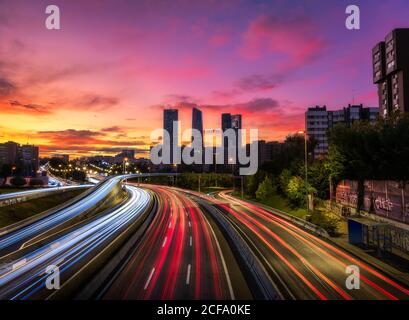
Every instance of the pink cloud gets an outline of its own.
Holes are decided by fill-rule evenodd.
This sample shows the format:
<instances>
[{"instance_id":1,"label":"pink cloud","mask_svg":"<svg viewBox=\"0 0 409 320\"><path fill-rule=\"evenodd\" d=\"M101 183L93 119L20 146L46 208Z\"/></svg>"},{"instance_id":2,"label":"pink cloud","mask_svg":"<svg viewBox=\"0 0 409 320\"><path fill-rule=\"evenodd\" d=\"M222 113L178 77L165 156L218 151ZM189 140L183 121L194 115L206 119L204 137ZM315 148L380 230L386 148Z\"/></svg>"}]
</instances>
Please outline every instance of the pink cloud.
<instances>
[{"instance_id":1,"label":"pink cloud","mask_svg":"<svg viewBox=\"0 0 409 320\"><path fill-rule=\"evenodd\" d=\"M221 47L227 44L230 40L230 33L228 29L226 28L221 28L209 37L209 44L213 47Z\"/></svg>"},{"instance_id":2,"label":"pink cloud","mask_svg":"<svg viewBox=\"0 0 409 320\"><path fill-rule=\"evenodd\" d=\"M292 18L285 18L263 14L259 16L251 22L248 28L243 35L242 47L238 50L242 57L251 60L274 54L281 60L282 58L285 68L292 68L300 66L307 62L311 61L317 57L321 50L325 48L326 44L318 35L315 25L310 21L304 17Z\"/></svg>"}]
</instances>

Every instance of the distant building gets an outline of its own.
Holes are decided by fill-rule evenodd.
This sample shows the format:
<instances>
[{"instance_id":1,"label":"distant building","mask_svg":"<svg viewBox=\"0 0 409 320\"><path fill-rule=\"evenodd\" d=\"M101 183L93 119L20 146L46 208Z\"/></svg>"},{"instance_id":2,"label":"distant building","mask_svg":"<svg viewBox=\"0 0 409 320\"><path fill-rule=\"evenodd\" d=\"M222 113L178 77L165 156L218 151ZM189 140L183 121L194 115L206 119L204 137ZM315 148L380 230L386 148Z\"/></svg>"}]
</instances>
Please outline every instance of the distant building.
<instances>
[{"instance_id":1,"label":"distant building","mask_svg":"<svg viewBox=\"0 0 409 320\"><path fill-rule=\"evenodd\" d=\"M257 143L258 145L258 164L259 166L265 163L270 161L274 161L274 157L282 151L283 143L281 143L277 141L273 141L267 142L264 140L258 140L260 141L255 141L251 142L254 144ZM250 144L246 144L247 155L248 154L250 153Z\"/></svg>"},{"instance_id":2,"label":"distant building","mask_svg":"<svg viewBox=\"0 0 409 320\"><path fill-rule=\"evenodd\" d=\"M177 128L175 133L173 129L174 122L178 121L178 110L176 109L165 109L164 111L163 122L163 127L164 131L168 133L168 138L164 133L163 137L162 142L164 146L169 146L170 148L170 162L171 164L175 162L174 160L173 147L174 145L178 145L178 138L174 142L174 136L178 137L178 135Z\"/></svg>"},{"instance_id":3,"label":"distant building","mask_svg":"<svg viewBox=\"0 0 409 320\"><path fill-rule=\"evenodd\" d=\"M242 127L242 115L240 114L231 115L230 113L223 113L221 119L222 132L224 133L226 130L230 129L234 129L236 132L236 162L237 164L238 152L238 147L240 143L241 143L240 138L238 135L238 130L243 128ZM224 164L227 165L231 163L231 162L228 155L229 146L227 137L226 139L225 137L223 142L224 152Z\"/></svg>"},{"instance_id":4,"label":"distant building","mask_svg":"<svg viewBox=\"0 0 409 320\"><path fill-rule=\"evenodd\" d=\"M314 138L317 144L313 152L313 157L316 158L326 154L328 151L328 139L327 134L328 130L338 124L341 124L349 126L355 121L368 121L372 123L377 119L379 112L379 108L365 108L362 104L356 105L350 105L350 104L342 109L333 111L327 110L326 106L317 106L309 108L308 109L305 115L305 123L307 135Z\"/></svg>"},{"instance_id":5,"label":"distant building","mask_svg":"<svg viewBox=\"0 0 409 320\"><path fill-rule=\"evenodd\" d=\"M35 176L39 168L39 147L32 145L20 145L14 142L10 141L8 142L0 144L0 164L15 165L21 169L24 176Z\"/></svg>"},{"instance_id":6,"label":"distant building","mask_svg":"<svg viewBox=\"0 0 409 320\"><path fill-rule=\"evenodd\" d=\"M52 157L55 158L61 159L65 164L68 164L70 159L69 154L53 154Z\"/></svg>"},{"instance_id":7,"label":"distant building","mask_svg":"<svg viewBox=\"0 0 409 320\"><path fill-rule=\"evenodd\" d=\"M3 143L0 144L0 164L5 164L12 165L16 163L17 155L17 151L19 146L17 143L10 141Z\"/></svg>"},{"instance_id":8,"label":"distant building","mask_svg":"<svg viewBox=\"0 0 409 320\"><path fill-rule=\"evenodd\" d=\"M192 129L195 129L199 131L203 138L203 122L202 111L197 108L193 108L192 111Z\"/></svg>"},{"instance_id":9,"label":"distant building","mask_svg":"<svg viewBox=\"0 0 409 320\"><path fill-rule=\"evenodd\" d=\"M115 155L114 160L115 163L121 163L125 161L134 162L135 160L135 150L133 149L123 149L119 154Z\"/></svg>"},{"instance_id":10,"label":"distant building","mask_svg":"<svg viewBox=\"0 0 409 320\"><path fill-rule=\"evenodd\" d=\"M378 95L379 99L380 115L385 118L389 115L396 111L401 112L409 112L409 28L404 29L394 29L386 36L385 40L377 44L372 50L373 74L373 82L378 85Z\"/></svg>"},{"instance_id":11,"label":"distant building","mask_svg":"<svg viewBox=\"0 0 409 320\"><path fill-rule=\"evenodd\" d=\"M97 155L95 156L83 158L80 162L86 162L84 163L91 162L98 162L102 163L111 164L115 163L115 157L111 156L101 155Z\"/></svg>"},{"instance_id":12,"label":"distant building","mask_svg":"<svg viewBox=\"0 0 409 320\"><path fill-rule=\"evenodd\" d=\"M313 153L314 158L318 157L328 152L328 141L327 132L330 127L331 122L329 114L325 106L321 107L318 106L309 108L305 115L306 128L306 132L309 137L313 137L317 143Z\"/></svg>"},{"instance_id":13,"label":"distant building","mask_svg":"<svg viewBox=\"0 0 409 320\"><path fill-rule=\"evenodd\" d=\"M18 148L18 157L21 164L22 162L23 168L23 175L26 176L36 176L36 174L39 169L39 148L38 146L30 145L23 145Z\"/></svg>"}]
</instances>

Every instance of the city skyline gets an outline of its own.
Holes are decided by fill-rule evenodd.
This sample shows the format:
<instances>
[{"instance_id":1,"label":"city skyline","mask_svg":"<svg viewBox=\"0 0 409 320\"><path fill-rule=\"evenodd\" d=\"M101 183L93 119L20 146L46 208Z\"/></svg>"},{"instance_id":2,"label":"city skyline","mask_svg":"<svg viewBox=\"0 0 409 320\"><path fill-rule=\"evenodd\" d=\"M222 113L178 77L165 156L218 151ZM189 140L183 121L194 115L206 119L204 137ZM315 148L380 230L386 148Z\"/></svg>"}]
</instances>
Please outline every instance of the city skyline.
<instances>
[{"instance_id":1,"label":"city skyline","mask_svg":"<svg viewBox=\"0 0 409 320\"><path fill-rule=\"evenodd\" d=\"M39 145L43 157L52 153L65 153L74 156L100 154L114 154L125 148L148 151L151 144L149 137L151 130L161 127L163 109L169 107L179 109L182 126L187 127L191 122L191 108L197 105L203 113L204 128L220 128L220 113L243 114L243 128L259 128L261 140L283 140L287 134L296 132L304 127L304 113L309 106L327 105L330 110L342 108L351 103L362 103L368 107L378 107L377 89L372 82L371 49L393 28L404 27L409 5L403 1L394 1L395 5L385 4L371 5L370 1L358 1L361 11L361 30L351 31L345 28L345 3L327 4L323 1L301 6L284 4L279 1L253 3L242 1L241 6L225 3L221 4L211 1L194 4L181 1L171 5L159 2L130 2L126 9L112 7L116 4L107 1L82 3L58 1L62 16L62 31L49 31L44 26L44 8L48 3L41 1L30 3L3 1L0 6L7 6L8 17L0 20L0 34L3 40L0 46L0 105L3 122L0 126L0 142L13 141ZM383 24L375 23L382 18Z\"/></svg>"}]
</instances>

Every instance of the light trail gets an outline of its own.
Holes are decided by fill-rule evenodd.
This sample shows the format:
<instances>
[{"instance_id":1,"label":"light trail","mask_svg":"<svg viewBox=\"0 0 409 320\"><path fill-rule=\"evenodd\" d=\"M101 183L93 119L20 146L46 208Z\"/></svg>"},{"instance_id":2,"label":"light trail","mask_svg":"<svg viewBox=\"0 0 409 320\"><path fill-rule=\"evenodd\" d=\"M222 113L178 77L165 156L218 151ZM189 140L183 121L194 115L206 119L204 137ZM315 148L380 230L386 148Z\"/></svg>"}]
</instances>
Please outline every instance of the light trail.
<instances>
[{"instance_id":1,"label":"light trail","mask_svg":"<svg viewBox=\"0 0 409 320\"><path fill-rule=\"evenodd\" d=\"M71 272L72 273L79 264L84 263L87 259L91 259L99 252L101 247L114 239L127 227L136 220L147 207L151 199L150 194L144 190L130 186L126 186L130 196L128 200L125 204L109 213L95 219L90 222L44 246L19 258L18 261L9 263L8 267L4 268L0 270L0 299L27 299L44 289L46 279L48 275L44 274L47 266L52 265L59 266L61 277Z\"/></svg>"}]
</instances>

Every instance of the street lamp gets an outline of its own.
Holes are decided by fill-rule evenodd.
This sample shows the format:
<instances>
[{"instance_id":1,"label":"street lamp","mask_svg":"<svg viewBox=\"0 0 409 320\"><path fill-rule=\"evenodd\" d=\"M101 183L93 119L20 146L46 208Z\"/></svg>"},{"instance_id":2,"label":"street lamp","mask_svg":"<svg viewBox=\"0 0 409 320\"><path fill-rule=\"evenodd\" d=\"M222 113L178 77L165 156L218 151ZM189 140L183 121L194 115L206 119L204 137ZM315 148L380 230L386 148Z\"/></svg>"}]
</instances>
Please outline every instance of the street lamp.
<instances>
[{"instance_id":1,"label":"street lamp","mask_svg":"<svg viewBox=\"0 0 409 320\"><path fill-rule=\"evenodd\" d=\"M305 178L306 196L306 201L307 217L309 214L309 201L308 182L308 159L307 140L307 135L306 131L299 131L298 133L303 135L304 137L304 147L305 165Z\"/></svg>"},{"instance_id":2,"label":"street lamp","mask_svg":"<svg viewBox=\"0 0 409 320\"><path fill-rule=\"evenodd\" d=\"M126 156L123 160L123 174L125 174L125 167L127 163L128 159Z\"/></svg>"}]
</instances>

